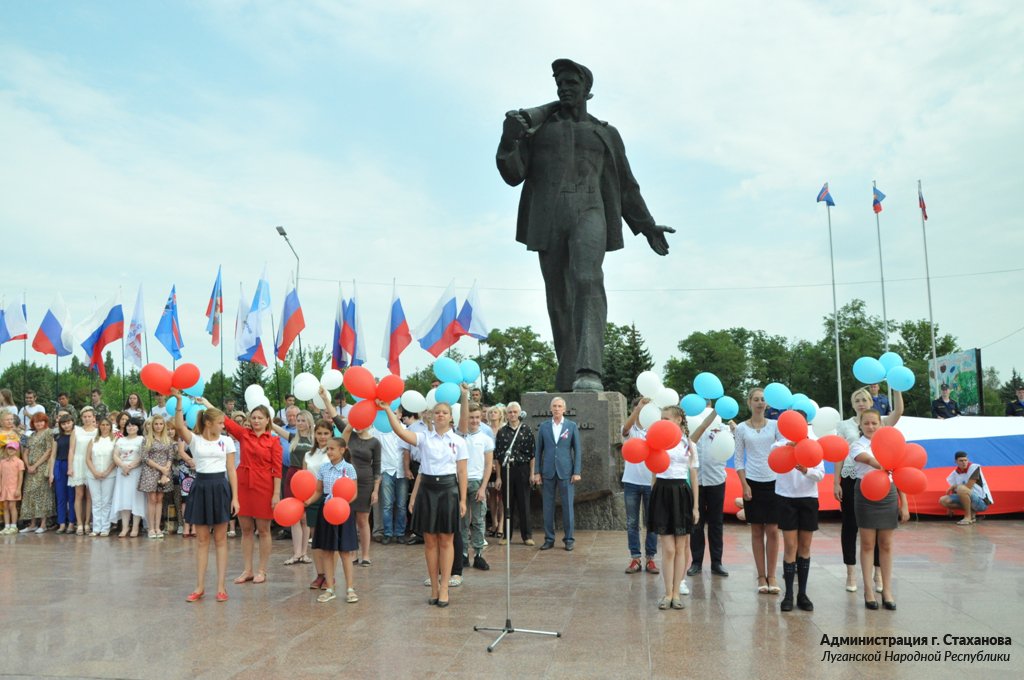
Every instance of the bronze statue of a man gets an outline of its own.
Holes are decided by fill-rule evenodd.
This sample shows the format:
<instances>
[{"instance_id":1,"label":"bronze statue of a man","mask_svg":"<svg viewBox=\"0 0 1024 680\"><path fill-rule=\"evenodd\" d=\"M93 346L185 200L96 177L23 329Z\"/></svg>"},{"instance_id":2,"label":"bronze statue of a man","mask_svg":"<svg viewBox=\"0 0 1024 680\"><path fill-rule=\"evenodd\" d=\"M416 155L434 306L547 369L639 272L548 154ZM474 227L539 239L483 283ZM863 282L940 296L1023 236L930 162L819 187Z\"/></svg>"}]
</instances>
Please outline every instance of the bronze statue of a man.
<instances>
[{"instance_id":1,"label":"bronze statue of a man","mask_svg":"<svg viewBox=\"0 0 1024 680\"><path fill-rule=\"evenodd\" d=\"M557 391L602 391L603 339L608 314L602 267L605 253L623 248L622 223L623 219L635 234L644 234L655 253L665 256L669 250L665 233L674 233L674 229L656 224L644 201L626 158L624 145L616 129L586 112L594 77L587 67L567 59L558 59L552 65L559 100L537 108L507 112L496 158L501 177L512 187L524 182L518 211L517 240L538 253L558 363L556 386Z\"/></svg>"}]
</instances>

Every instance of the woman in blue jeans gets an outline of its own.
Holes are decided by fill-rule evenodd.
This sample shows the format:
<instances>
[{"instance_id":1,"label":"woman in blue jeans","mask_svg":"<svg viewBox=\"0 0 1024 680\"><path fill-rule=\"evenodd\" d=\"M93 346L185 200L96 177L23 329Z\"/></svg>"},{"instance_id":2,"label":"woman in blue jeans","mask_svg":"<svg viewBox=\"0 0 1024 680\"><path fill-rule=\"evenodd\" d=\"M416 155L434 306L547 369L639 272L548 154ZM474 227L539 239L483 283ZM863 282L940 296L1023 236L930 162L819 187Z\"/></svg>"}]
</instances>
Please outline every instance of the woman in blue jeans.
<instances>
[{"instance_id":1,"label":"woman in blue jeans","mask_svg":"<svg viewBox=\"0 0 1024 680\"><path fill-rule=\"evenodd\" d=\"M66 532L73 533L76 520L74 504L74 492L68 488L68 470L69 455L75 448L75 425L74 420L69 414L62 414L58 420L58 432L56 438L56 453L49 477L50 484L54 487L57 503L57 520L59 526L56 533L60 534Z\"/></svg>"},{"instance_id":2,"label":"woman in blue jeans","mask_svg":"<svg viewBox=\"0 0 1024 680\"><path fill-rule=\"evenodd\" d=\"M644 463L635 464L627 461L624 465L622 480L626 514L627 542L631 560L624 573L631 574L636 573L645 567L648 572L654 574L660 573L654 560L657 550L657 535L646 528L652 485L652 474ZM624 438L646 439L646 431L640 427L638 422L640 411L651 400L645 397L635 399L633 409L623 426L622 433ZM645 539L643 561L640 548L640 517L641 507L644 515Z\"/></svg>"}]
</instances>

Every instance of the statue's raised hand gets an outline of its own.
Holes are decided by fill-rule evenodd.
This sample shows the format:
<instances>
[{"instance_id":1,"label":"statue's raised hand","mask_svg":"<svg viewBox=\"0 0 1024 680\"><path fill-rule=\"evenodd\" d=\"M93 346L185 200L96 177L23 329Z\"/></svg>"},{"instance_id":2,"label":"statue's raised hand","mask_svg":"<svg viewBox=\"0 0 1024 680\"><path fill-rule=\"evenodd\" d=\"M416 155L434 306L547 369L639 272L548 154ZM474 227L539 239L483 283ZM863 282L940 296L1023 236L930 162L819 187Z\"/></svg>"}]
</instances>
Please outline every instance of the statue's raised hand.
<instances>
[{"instance_id":1,"label":"statue's raised hand","mask_svg":"<svg viewBox=\"0 0 1024 680\"><path fill-rule=\"evenodd\" d=\"M668 255L669 247L665 234L669 233L676 233L674 228L662 225L657 225L645 231L644 233L652 250L659 255Z\"/></svg>"},{"instance_id":2,"label":"statue's raised hand","mask_svg":"<svg viewBox=\"0 0 1024 680\"><path fill-rule=\"evenodd\" d=\"M513 142L518 140L524 136L529 128L529 124L525 117L518 111L508 111L505 117L503 127L503 139L509 142Z\"/></svg>"}]
</instances>

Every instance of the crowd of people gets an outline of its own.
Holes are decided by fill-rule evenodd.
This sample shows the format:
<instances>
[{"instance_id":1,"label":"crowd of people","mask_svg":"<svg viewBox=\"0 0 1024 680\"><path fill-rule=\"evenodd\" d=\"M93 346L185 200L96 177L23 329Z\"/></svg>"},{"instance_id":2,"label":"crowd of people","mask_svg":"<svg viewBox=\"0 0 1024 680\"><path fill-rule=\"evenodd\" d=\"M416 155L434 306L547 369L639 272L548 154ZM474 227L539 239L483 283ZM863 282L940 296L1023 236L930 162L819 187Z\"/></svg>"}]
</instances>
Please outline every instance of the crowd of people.
<instances>
[{"instance_id":1,"label":"crowd of people","mask_svg":"<svg viewBox=\"0 0 1024 680\"><path fill-rule=\"evenodd\" d=\"M6 534L54 532L102 537L163 539L169 532L198 539L196 588L185 598L192 603L204 597L210 539L216 546L217 601L227 601L227 539L241 534L242 571L233 581L237 585L267 582L275 505L290 494L290 482L301 469L313 472L318 484L299 522L288 529L293 552L283 565L311 565L320 603L336 599L336 563L342 562L346 602L356 603L355 568L372 566L371 543L423 544L431 606L446 607L467 566L486 572L488 537L504 545L515 527L524 546L535 546L530 518L531 488L539 487L543 510L543 551L554 548L556 495L562 504L563 549L574 550L574 488L582 477L582 443L578 425L567 418L564 398L555 397L536 433L525 421L519 403L485 407L479 390L463 385L458 409L443 403L417 414L379 402L391 431L353 428L345 416L350 408L321 389L322 409L304 409L291 394L277 414L263 405L243 413L229 399L220 410L204 398L193 429L185 425L180 392L173 413L162 396L147 413L138 394L129 394L121 410L110 410L95 389L88 404L76 408L62 392L48 414L30 390L18 409L9 390L0 389L0 493ZM813 533L818 529L818 485L826 473L823 464L778 475L767 463L773 448L790 444L781 435L760 388L748 393L749 420L723 423L712 411L692 432L680 407L662 408L661 417L679 426L683 440L668 452L669 467L653 476L643 463L624 463L623 479L629 575L645 570L665 580L659 609L684 609L688 578L702 574L706 546L712 575L728 578L722 557L726 463L707 454L715 438L730 430L735 440L735 466L742 490L742 519L749 524L759 594L782 594L780 610L814 610L808 591ZM860 491L860 479L880 466L871 451L871 438L880 427L896 425L903 413L902 395L895 391L891 403L867 387L850 395L854 414L836 429L851 444L848 458L836 468L833 492L842 509L842 555L847 568L846 590L856 593L858 552L867 608L896 608L892 576L895 528L909 517L906 497L894 487L879 501L868 500ZM942 505L963 511L966 525L994 502L982 470L960 451ZM337 525L329 521L324 511L341 477L355 482L350 518ZM636 399L622 429L624 438L646 438L639 416L649 399ZM781 543L784 592L776 574Z\"/></svg>"}]
</instances>

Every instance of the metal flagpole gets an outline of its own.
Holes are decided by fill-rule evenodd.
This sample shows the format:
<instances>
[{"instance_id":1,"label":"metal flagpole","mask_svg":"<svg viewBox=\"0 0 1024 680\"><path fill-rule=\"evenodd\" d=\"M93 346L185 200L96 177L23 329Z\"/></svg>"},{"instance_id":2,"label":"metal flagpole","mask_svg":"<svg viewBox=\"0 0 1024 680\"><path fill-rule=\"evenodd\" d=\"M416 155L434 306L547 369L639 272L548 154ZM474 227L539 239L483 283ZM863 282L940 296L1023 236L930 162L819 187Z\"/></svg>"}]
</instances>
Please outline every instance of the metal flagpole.
<instances>
[{"instance_id":1,"label":"metal flagpole","mask_svg":"<svg viewBox=\"0 0 1024 680\"><path fill-rule=\"evenodd\" d=\"M876 211L876 229L879 251L880 272L882 296L883 316L884 349L887 353L889 351L888 332L886 302L885 294L884 271L882 253L882 246L880 232L880 226L879 213ZM873 180L873 189L877 189L876 182Z\"/></svg>"},{"instance_id":2,"label":"metal flagpole","mask_svg":"<svg viewBox=\"0 0 1024 680\"><path fill-rule=\"evenodd\" d=\"M829 240L832 287L833 306L834 316L834 337L836 360L837 384L837 400L838 408L841 418L844 418L841 365L840 357L839 324L835 278L834 267L834 256L833 241L830 211L830 206L826 204L828 220Z\"/></svg>"},{"instance_id":3,"label":"metal flagpole","mask_svg":"<svg viewBox=\"0 0 1024 680\"><path fill-rule=\"evenodd\" d=\"M29 342L27 332L27 319L23 314L23 319L25 320L26 336L25 340L23 342L23 380L22 399L27 389L27 380L28 376L27 361L27 349ZM26 300L27 293L23 290L23 303L22 307L23 311L27 309L27 298Z\"/></svg>"},{"instance_id":4,"label":"metal flagpole","mask_svg":"<svg viewBox=\"0 0 1024 680\"><path fill-rule=\"evenodd\" d=\"M273 358L273 366L272 370L274 375L275 385L279 407L284 402L281 396L281 392L277 367L277 357L276 352L272 352ZM271 326L272 337L276 339L276 331L274 327L274 323L272 311L269 314ZM274 414L271 414L271 419L273 419Z\"/></svg>"},{"instance_id":5,"label":"metal flagpole","mask_svg":"<svg viewBox=\"0 0 1024 680\"><path fill-rule=\"evenodd\" d=\"M918 179L919 202L921 209L921 221L925 260L926 272L926 282L928 298L929 320L931 339L931 347L934 371L936 371L935 379L938 383L938 371L935 329L933 316L932 299L930 284L930 274L928 254L927 238L925 225L926 219L921 183ZM938 392L937 388L933 394Z\"/></svg>"},{"instance_id":6,"label":"metal flagpole","mask_svg":"<svg viewBox=\"0 0 1024 680\"><path fill-rule=\"evenodd\" d=\"M125 367L125 349L124 332L122 331L121 339L122 359L121 388L121 398L122 404L125 400L125 382L126 378ZM119 300L121 295L121 286L119 286Z\"/></svg>"}]
</instances>

